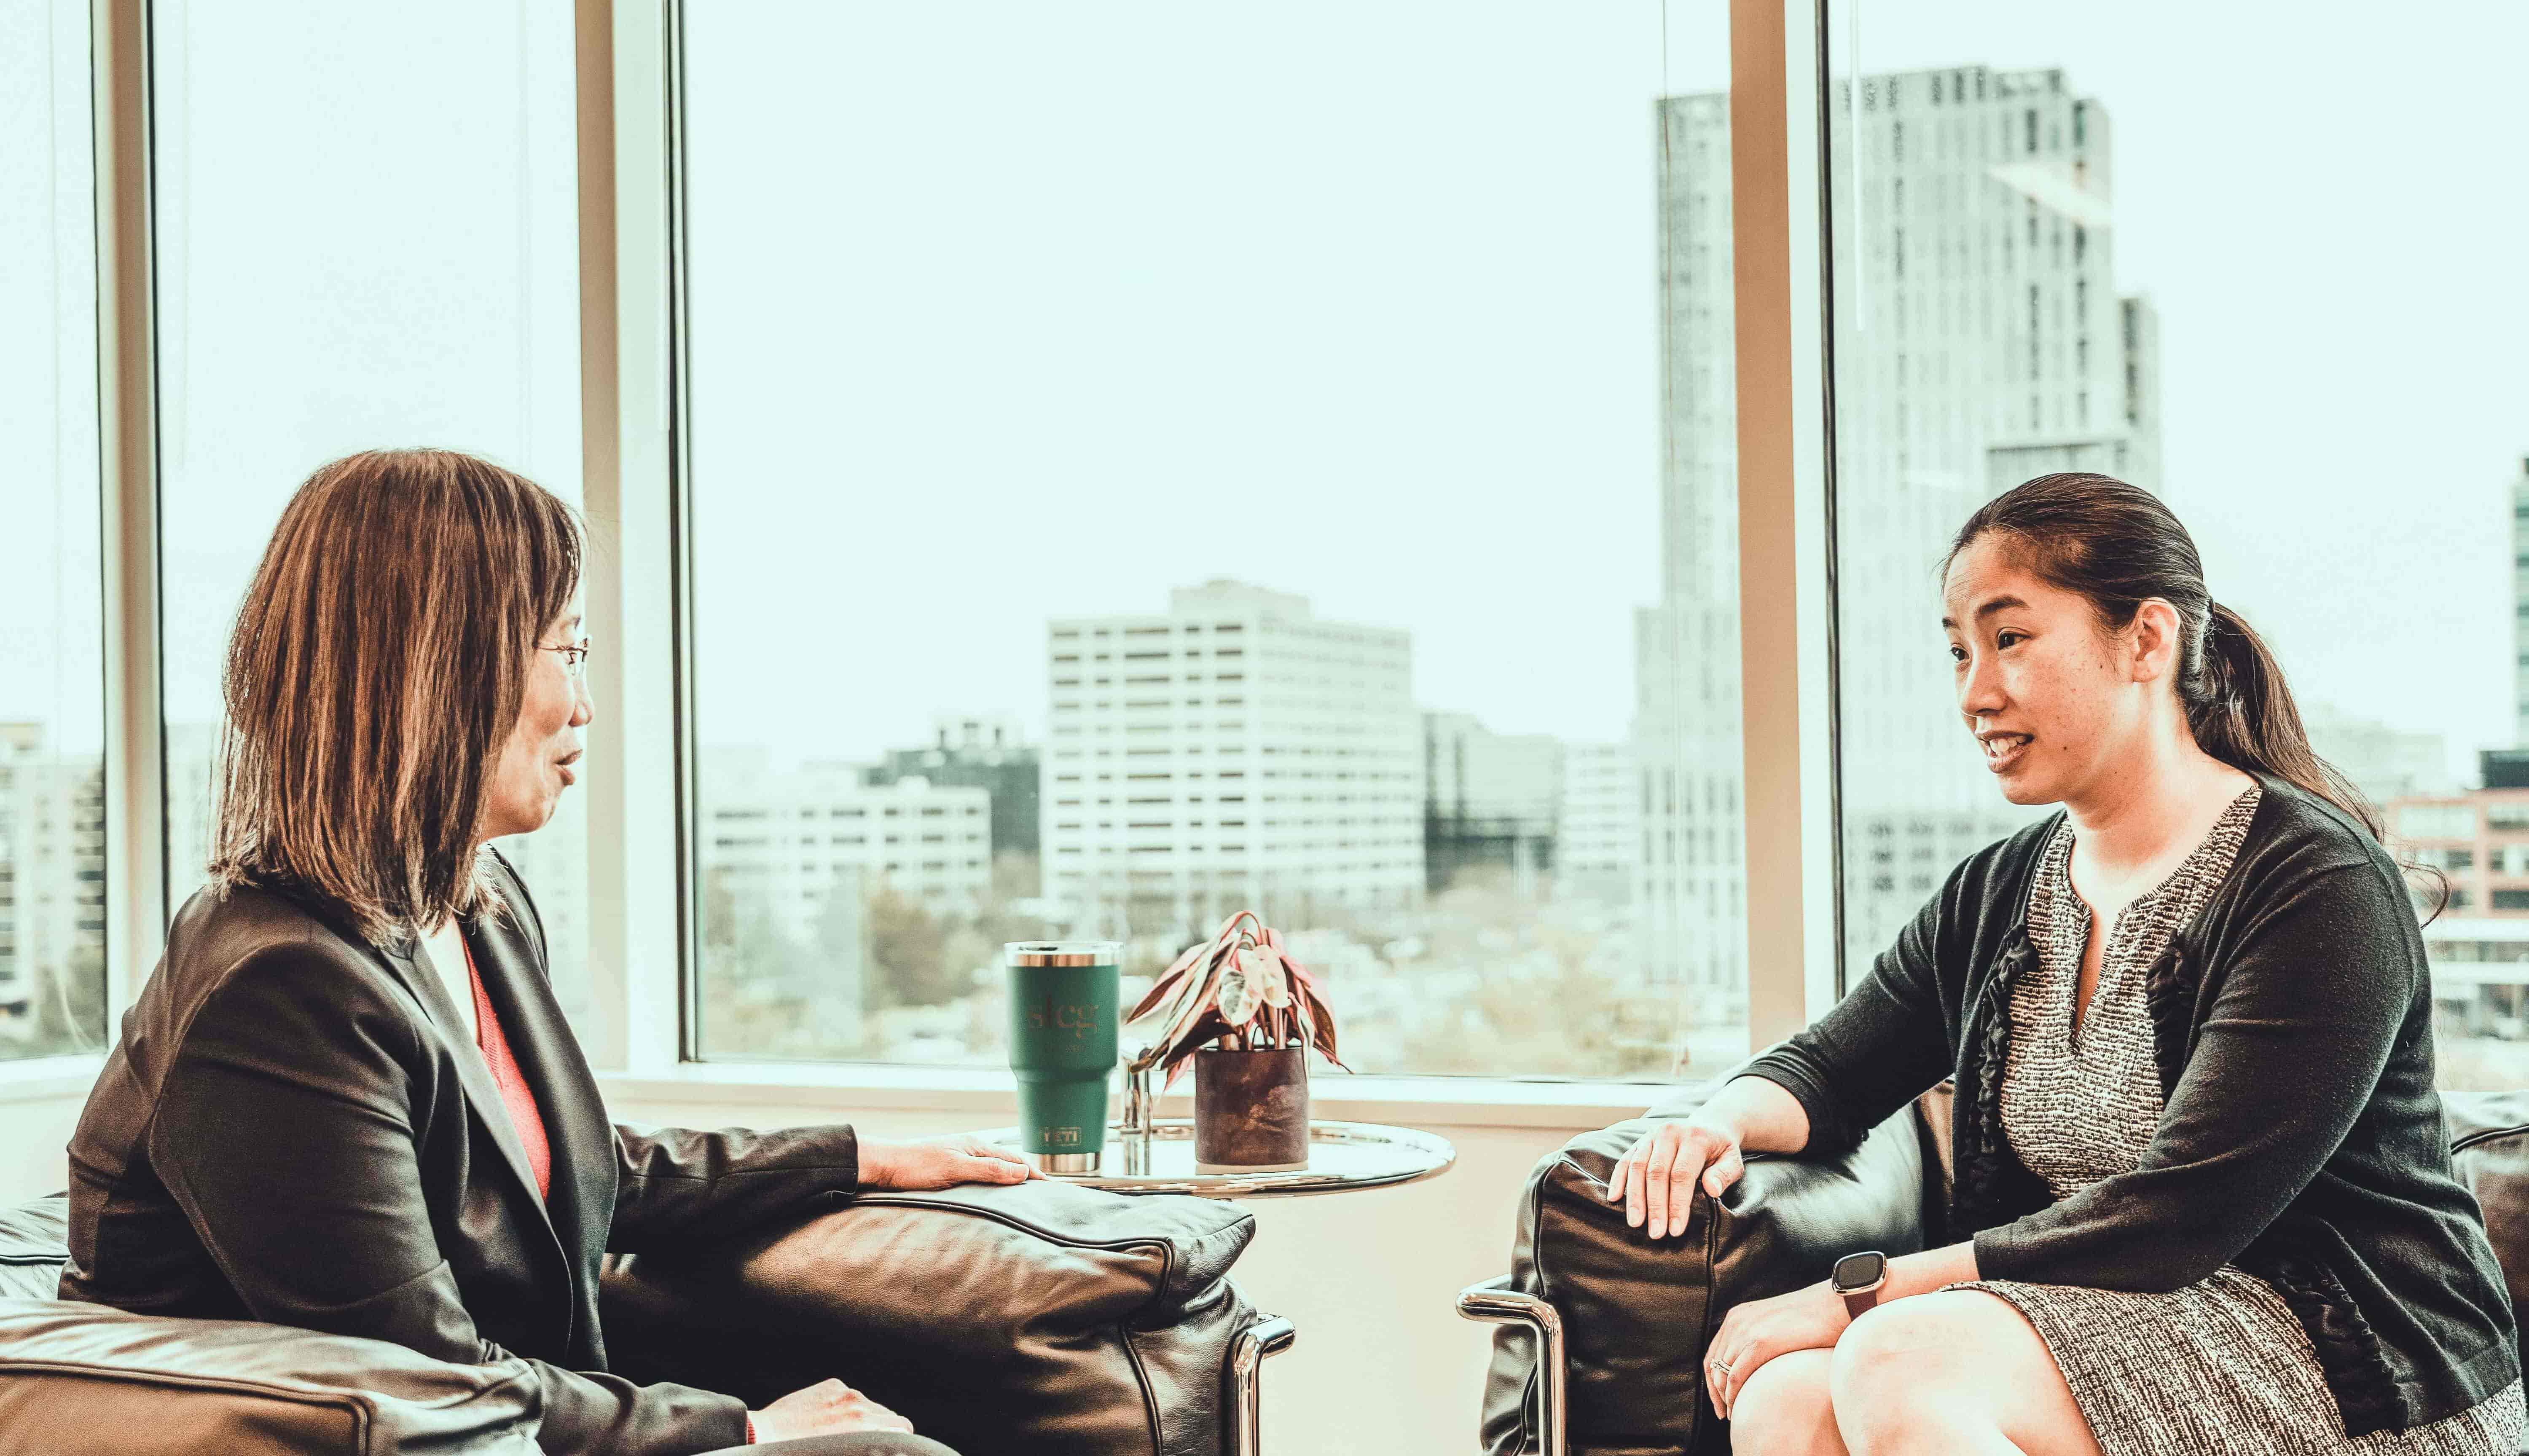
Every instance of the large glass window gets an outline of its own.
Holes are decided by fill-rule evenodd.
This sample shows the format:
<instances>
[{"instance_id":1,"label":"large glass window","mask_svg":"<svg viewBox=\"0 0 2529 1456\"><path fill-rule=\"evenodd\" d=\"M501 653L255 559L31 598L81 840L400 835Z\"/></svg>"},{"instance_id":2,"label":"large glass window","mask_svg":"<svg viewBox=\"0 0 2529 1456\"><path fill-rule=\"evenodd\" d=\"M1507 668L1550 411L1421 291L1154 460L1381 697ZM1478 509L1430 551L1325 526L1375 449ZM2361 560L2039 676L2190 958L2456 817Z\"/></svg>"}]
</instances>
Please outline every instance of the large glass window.
<instances>
[{"instance_id":1,"label":"large glass window","mask_svg":"<svg viewBox=\"0 0 2529 1456\"><path fill-rule=\"evenodd\" d=\"M0 152L0 439L10 443L0 488L0 1060L94 1049L103 1041L106 844L103 763L102 579L91 70L87 6L63 0L0 0L0 135L12 139Z\"/></svg>"},{"instance_id":2,"label":"large glass window","mask_svg":"<svg viewBox=\"0 0 2529 1456\"><path fill-rule=\"evenodd\" d=\"M2445 1084L2515 1086L2529 1078L2529 778L2511 752L2529 744L2529 282L2517 241L2529 231L2529 148L2509 100L2529 16L2506 6L2400 12L2392 25L2279 30L2256 14L2169 5L2093 8L1838 2L1829 27L1840 535L1846 972L1856 978L1963 856L2025 821L1991 785L1953 703L1933 575L1948 537L1979 502L2052 469L2102 470L2160 491L2199 542L2213 594L2252 622L2281 658L2316 747L2388 811L2396 846L2449 874L2456 897L2430 928Z\"/></svg>"},{"instance_id":3,"label":"large glass window","mask_svg":"<svg viewBox=\"0 0 2529 1456\"><path fill-rule=\"evenodd\" d=\"M415 8L295 3L236 7L164 0L153 7L171 892L179 902L202 882L222 655L242 592L287 498L318 464L361 449L427 444L488 456L577 501L579 446L573 46L569 7L489 0ZM554 824L505 844L536 898L551 941L556 989L576 1016L587 998L585 822L578 795L566 795Z\"/></svg>"},{"instance_id":4,"label":"large glass window","mask_svg":"<svg viewBox=\"0 0 2529 1456\"><path fill-rule=\"evenodd\" d=\"M732 2L686 10L697 847L704 1054L997 1063L999 943L1058 934L1124 938L1143 975L1242 906L1255 906L1327 978L1349 1058L1362 1071L1611 1076L1714 1069L1746 1051L1740 782L1730 181L1723 7L1304 3L1271 10L1111 3L995 10Z\"/></svg>"}]
</instances>

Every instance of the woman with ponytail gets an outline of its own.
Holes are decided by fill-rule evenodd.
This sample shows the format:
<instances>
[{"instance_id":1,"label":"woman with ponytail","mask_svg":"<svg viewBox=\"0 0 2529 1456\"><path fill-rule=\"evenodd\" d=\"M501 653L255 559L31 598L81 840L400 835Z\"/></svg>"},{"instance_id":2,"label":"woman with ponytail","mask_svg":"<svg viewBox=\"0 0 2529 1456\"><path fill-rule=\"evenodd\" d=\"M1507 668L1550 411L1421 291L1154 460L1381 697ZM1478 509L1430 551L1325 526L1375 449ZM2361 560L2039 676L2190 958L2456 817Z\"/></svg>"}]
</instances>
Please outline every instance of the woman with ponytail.
<instances>
[{"instance_id":1,"label":"woman with ponytail","mask_svg":"<svg viewBox=\"0 0 2529 1456\"><path fill-rule=\"evenodd\" d=\"M1855 1251L1830 1281L1732 1309L1705 1348L1705 1384L1740 1452L2216 1453L2512 1454L2527 1429L2510 1302L2473 1196L2453 1176L2434 1072L2431 990L2412 898L2362 795L2312 751L2279 664L2246 620L2212 599L2188 532L2151 493L2097 474L2056 474L2028 481L1980 508L1957 533L1942 575L1943 616L1961 718L2005 798L2062 810L1967 859L1837 1007L1746 1066L1690 1118L1663 1124L1620 1162L1611 1192L1653 1239L1684 1229L1693 1194L1718 1195L1739 1177L1744 1153L1838 1153L1945 1078L1953 1080L1953 1187L1946 1219L1917 1254Z\"/></svg>"}]
</instances>

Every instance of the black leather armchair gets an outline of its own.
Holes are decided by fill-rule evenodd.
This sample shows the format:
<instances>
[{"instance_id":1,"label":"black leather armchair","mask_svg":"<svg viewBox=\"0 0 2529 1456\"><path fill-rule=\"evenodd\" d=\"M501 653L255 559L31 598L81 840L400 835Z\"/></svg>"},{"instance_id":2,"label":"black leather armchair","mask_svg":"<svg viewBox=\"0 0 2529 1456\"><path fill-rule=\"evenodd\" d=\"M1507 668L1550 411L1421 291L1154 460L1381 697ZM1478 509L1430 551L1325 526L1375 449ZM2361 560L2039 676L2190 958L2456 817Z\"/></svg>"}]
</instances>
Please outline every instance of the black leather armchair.
<instances>
[{"instance_id":1,"label":"black leather armchair","mask_svg":"<svg viewBox=\"0 0 2529 1456\"><path fill-rule=\"evenodd\" d=\"M1696 1194L1684 1235L1655 1241L1626 1223L1623 1207L1604 1200L1605 1181L1618 1158L1661 1119L1686 1116L1701 1105L1718 1082L1688 1089L1643 1116L1577 1137L1533 1169L1520 1205L1510 1274L1462 1292L1458 1309L1466 1318L1500 1322L1484 1399L1481 1432L1487 1456L1564 1456L1567 1451L1681 1456L1728 1451L1726 1429L1702 1399L1699 1353L1731 1306L1814 1282L1844 1254L1871 1247L1902 1254L1922 1248L1928 1165L1938 1164L1910 1112L1881 1125L1849 1156L1832 1160L1750 1155L1744 1177L1717 1200Z\"/></svg>"},{"instance_id":2,"label":"black leather armchair","mask_svg":"<svg viewBox=\"0 0 2529 1456\"><path fill-rule=\"evenodd\" d=\"M1719 1456L1730 1451L1728 1426L1713 1416L1700 1386L1704 1347L1731 1306L1815 1282L1845 1253L1877 1247L1893 1254L1918 1250L1948 1203L1948 1089L1937 1089L1879 1127L1852 1154L1834 1160L1751 1156L1744 1178L1718 1200L1696 1194L1684 1237L1650 1241L1598 1194L1613 1161L1660 1117L1684 1116L1701 1104L1718 1082L1688 1090L1641 1118L1579 1136L1533 1170L1521 1204L1510 1274L1464 1290L1457 1306L1465 1318L1500 1323L1481 1418L1487 1456ZM2455 1169L2476 1193L2519 1312L2529 1300L2529 1091L2445 1094Z\"/></svg>"},{"instance_id":3,"label":"black leather armchair","mask_svg":"<svg viewBox=\"0 0 2529 1456\"><path fill-rule=\"evenodd\" d=\"M978 1456L1018 1450L1054 1456L1142 1451L1154 1456L1253 1456L1259 1449L1261 1362L1293 1342L1289 1321L1258 1314L1225 1275L1254 1233L1251 1216L1225 1205L1185 1198L1128 1199L1052 1182L871 1195L726 1249L611 1261L602 1296L612 1361L633 1380L675 1379L761 1402L835 1374L909 1417L922 1431ZM256 1323L145 1317L51 1297L64 1260L62 1197L0 1211L0 1456L76 1451L131 1456L215 1451L242 1456L390 1456L403 1451L532 1453L538 1388L521 1362L453 1367L390 1344Z\"/></svg>"}]
</instances>

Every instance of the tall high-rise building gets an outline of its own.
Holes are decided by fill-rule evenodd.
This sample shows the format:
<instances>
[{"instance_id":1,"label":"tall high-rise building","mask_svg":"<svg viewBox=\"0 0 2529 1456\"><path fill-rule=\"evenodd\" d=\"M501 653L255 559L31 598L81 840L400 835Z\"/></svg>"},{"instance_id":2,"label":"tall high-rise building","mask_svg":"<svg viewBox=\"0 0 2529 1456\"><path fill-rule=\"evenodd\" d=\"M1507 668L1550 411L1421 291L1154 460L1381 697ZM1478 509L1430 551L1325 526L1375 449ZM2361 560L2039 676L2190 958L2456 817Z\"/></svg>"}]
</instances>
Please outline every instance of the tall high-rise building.
<instances>
[{"instance_id":1,"label":"tall high-rise building","mask_svg":"<svg viewBox=\"0 0 2529 1456\"><path fill-rule=\"evenodd\" d=\"M1950 535L1980 502L2036 473L2099 470L2159 486L2158 322L2146 298L2118 296L2112 262L2110 134L2104 109L2068 87L2063 72L1957 67L1846 81L1832 98L1841 750L1848 965L1863 968L1961 856L2027 820L1993 788L1957 715L1938 618L1936 570ZM1740 867L1734 358L1726 97L1709 94L1662 102L1659 203L1664 383L1663 602L1638 616L1638 745L1645 831L1637 907L1653 976L1723 989L1744 984L1744 921Z\"/></svg>"},{"instance_id":2,"label":"tall high-rise building","mask_svg":"<svg viewBox=\"0 0 2529 1456\"><path fill-rule=\"evenodd\" d=\"M1665 97L1658 106L1658 280L1662 408L1660 602L1635 614L1636 708L1632 733L1642 846L1635 864L1635 928L1644 979L1692 993L1695 1019L1723 1021L1744 1013L1746 946L1742 828L1732 196L1726 94Z\"/></svg>"},{"instance_id":3,"label":"tall high-rise building","mask_svg":"<svg viewBox=\"0 0 2529 1456\"><path fill-rule=\"evenodd\" d=\"M1223 579L1172 591L1166 613L1054 619L1047 626L1050 723L1041 773L1046 892L1108 933L1185 938L1244 906L1304 926L1322 908L1400 909L1419 904L1424 891L1422 719L1412 697L1410 635L1403 630L1318 620L1305 599Z\"/></svg>"}]
</instances>

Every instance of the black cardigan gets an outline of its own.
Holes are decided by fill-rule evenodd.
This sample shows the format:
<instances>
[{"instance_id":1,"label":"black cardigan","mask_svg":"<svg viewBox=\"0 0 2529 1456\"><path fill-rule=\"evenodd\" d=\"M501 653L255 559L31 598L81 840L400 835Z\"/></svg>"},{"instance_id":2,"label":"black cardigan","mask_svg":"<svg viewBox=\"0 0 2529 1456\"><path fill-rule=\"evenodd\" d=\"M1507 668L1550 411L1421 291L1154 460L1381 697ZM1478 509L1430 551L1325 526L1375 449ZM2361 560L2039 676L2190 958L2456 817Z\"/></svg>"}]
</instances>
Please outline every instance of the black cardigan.
<instances>
[{"instance_id":1,"label":"black cardigan","mask_svg":"<svg viewBox=\"0 0 2529 1456\"><path fill-rule=\"evenodd\" d=\"M742 1444L747 1411L739 1399L673 1384L635 1385L610 1373L598 1317L600 1261L605 1253L678 1251L713 1245L777 1216L845 1197L857 1187L857 1142L848 1126L706 1133L613 1124L547 981L544 930L523 886L498 855L495 882L509 907L462 919L462 935L540 1110L551 1147L550 1198L541 1198L508 1111L439 977L404 944L372 945L321 899L256 888L195 893L174 920L165 957L131 1010L70 1144L69 1261L61 1295L158 1315L256 1320L387 1340L458 1365L521 1356L540 1386L544 1452L664 1456Z\"/></svg>"},{"instance_id":2,"label":"black cardigan","mask_svg":"<svg viewBox=\"0 0 2529 1456\"><path fill-rule=\"evenodd\" d=\"M2512 1314L2476 1200L2453 1175L2434 1070L2431 989L2420 934L2397 868L2368 834L2331 803L2261 773L2262 798L2228 878L2151 968L2146 992L2166 1109L2136 1166L2058 1202L2010 1148L1998 1111L2011 1033L2009 989L2036 956L2024 923L2031 876L2060 813L1969 857L1834 1009L1744 1069L1784 1086L1808 1113L1810 1152L1838 1152L1945 1077L1955 1078L1953 1201L1936 1244L1970 1236L1983 1277L2133 1291L2172 1290L2233 1263L2275 1285L2310 1336L2350 1435L2430 1423L2476 1405L2519 1376Z\"/></svg>"}]
</instances>

